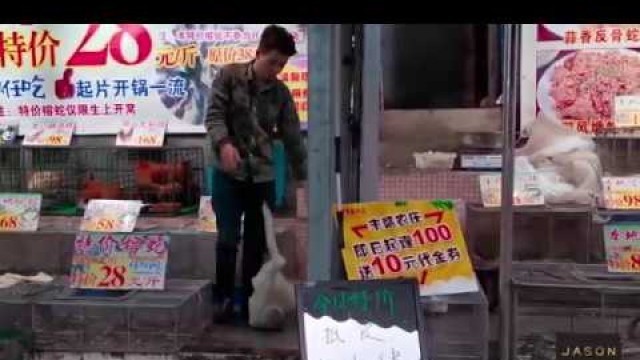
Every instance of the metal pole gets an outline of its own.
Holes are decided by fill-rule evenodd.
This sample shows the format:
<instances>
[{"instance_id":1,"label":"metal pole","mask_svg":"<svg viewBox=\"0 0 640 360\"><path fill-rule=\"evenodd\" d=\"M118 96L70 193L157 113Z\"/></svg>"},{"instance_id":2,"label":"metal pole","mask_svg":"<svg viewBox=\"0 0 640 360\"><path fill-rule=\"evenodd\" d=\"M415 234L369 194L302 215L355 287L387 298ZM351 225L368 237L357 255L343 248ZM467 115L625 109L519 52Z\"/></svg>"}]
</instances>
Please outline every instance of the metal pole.
<instances>
[{"instance_id":1,"label":"metal pole","mask_svg":"<svg viewBox=\"0 0 640 360\"><path fill-rule=\"evenodd\" d=\"M519 58L514 40L517 36L513 24L504 24L503 58L503 98L502 117L504 142L502 156L501 213L500 262L499 272L500 280L500 303L501 315L500 320L501 360L512 360L512 332L511 285L513 252L513 189L514 167L515 122L517 113L517 89L514 69Z\"/></svg>"},{"instance_id":2,"label":"metal pole","mask_svg":"<svg viewBox=\"0 0 640 360\"><path fill-rule=\"evenodd\" d=\"M333 172L326 169L334 169L335 159L334 138L335 114L334 107L340 103L340 96L334 76L336 67L339 61L336 57L336 41L337 25L327 24L309 25L309 92L308 163L309 211L308 276L309 280L330 280L337 261L337 254L332 209L335 200L336 190L336 180Z\"/></svg>"},{"instance_id":3,"label":"metal pole","mask_svg":"<svg viewBox=\"0 0 640 360\"><path fill-rule=\"evenodd\" d=\"M365 24L363 35L362 90L362 100L361 104L362 117L361 125L362 129L361 142L361 156L360 201L373 201L378 199L379 189L379 136L382 117L382 65L381 42L381 24Z\"/></svg>"}]
</instances>

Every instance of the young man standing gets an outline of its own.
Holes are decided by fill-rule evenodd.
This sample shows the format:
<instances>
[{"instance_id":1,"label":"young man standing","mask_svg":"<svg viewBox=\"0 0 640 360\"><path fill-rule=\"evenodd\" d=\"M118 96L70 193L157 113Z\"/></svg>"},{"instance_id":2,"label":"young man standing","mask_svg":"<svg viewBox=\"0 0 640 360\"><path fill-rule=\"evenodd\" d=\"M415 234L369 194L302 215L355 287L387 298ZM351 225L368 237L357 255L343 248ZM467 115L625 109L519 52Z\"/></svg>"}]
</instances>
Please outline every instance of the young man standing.
<instances>
[{"instance_id":1,"label":"young man standing","mask_svg":"<svg viewBox=\"0 0 640 360\"><path fill-rule=\"evenodd\" d=\"M287 30L279 26L271 25L264 30L261 36L255 59L248 63L228 65L220 69L213 83L211 99L205 123L215 154L215 168L213 202L218 223L218 241L216 247L216 284L218 305L214 321L225 322L233 318L233 298L237 251L242 232L243 248L242 273L243 307L242 315L245 320L248 315L248 299L253 291L251 280L261 268L266 250L264 225L262 206L265 202L273 209L275 198L273 143L277 141L282 141L295 178L299 180L306 180L306 152L300 131L300 125L294 102L288 88L277 77L292 56L296 53L294 38ZM244 227L241 219L244 215Z\"/></svg>"}]
</instances>

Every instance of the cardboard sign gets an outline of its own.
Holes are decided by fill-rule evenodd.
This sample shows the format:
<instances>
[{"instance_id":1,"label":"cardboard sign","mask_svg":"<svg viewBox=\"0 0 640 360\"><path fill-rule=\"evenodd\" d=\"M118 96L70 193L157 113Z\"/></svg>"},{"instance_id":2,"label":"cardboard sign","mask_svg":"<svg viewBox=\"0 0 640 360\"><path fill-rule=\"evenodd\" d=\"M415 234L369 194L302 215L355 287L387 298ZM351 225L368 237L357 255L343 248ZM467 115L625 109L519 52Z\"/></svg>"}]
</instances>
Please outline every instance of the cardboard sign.
<instances>
[{"instance_id":1,"label":"cardboard sign","mask_svg":"<svg viewBox=\"0 0 640 360\"><path fill-rule=\"evenodd\" d=\"M528 206L545 205L544 197L540 187L540 182L537 174L529 173L517 173L514 182L513 206ZM479 176L479 180L482 200L485 207L501 207L501 174L485 174Z\"/></svg>"},{"instance_id":2,"label":"cardboard sign","mask_svg":"<svg viewBox=\"0 0 640 360\"><path fill-rule=\"evenodd\" d=\"M377 281L323 282L301 284L296 287L297 296L300 339L303 360L343 359L354 360L385 359L426 359L426 349L422 332L422 317L417 304L417 291L415 282L406 280L375 280Z\"/></svg>"},{"instance_id":3,"label":"cardboard sign","mask_svg":"<svg viewBox=\"0 0 640 360\"><path fill-rule=\"evenodd\" d=\"M404 277L417 279L420 285L420 295L448 294L478 291L478 285L473 271L463 235L452 202L447 200L429 201L379 202L343 205L341 212L344 238L343 258L347 274L348 280L390 279Z\"/></svg>"},{"instance_id":4,"label":"cardboard sign","mask_svg":"<svg viewBox=\"0 0 640 360\"><path fill-rule=\"evenodd\" d=\"M199 231L206 232L210 232L214 233L217 232L217 224L215 215L212 204L211 196L201 196L200 200L198 218L198 227Z\"/></svg>"},{"instance_id":5,"label":"cardboard sign","mask_svg":"<svg viewBox=\"0 0 640 360\"><path fill-rule=\"evenodd\" d=\"M640 177L603 177L602 181L603 185L604 202L604 206L609 209L629 210L636 209L640 209Z\"/></svg>"},{"instance_id":6,"label":"cardboard sign","mask_svg":"<svg viewBox=\"0 0 640 360\"><path fill-rule=\"evenodd\" d=\"M50 119L48 120L44 120L34 121L27 125L23 142L23 146L39 146L62 147L70 146L75 127L75 122L73 121L61 119Z\"/></svg>"},{"instance_id":7,"label":"cardboard sign","mask_svg":"<svg viewBox=\"0 0 640 360\"><path fill-rule=\"evenodd\" d=\"M94 289L127 290L133 289L164 290L170 238L165 234L130 234L78 233L75 240L73 259L71 271L71 288Z\"/></svg>"},{"instance_id":8,"label":"cardboard sign","mask_svg":"<svg viewBox=\"0 0 640 360\"><path fill-rule=\"evenodd\" d=\"M90 200L85 211L81 226L81 231L102 232L131 232L135 229L135 225L141 209L143 205L141 201L123 200Z\"/></svg>"},{"instance_id":9,"label":"cardboard sign","mask_svg":"<svg viewBox=\"0 0 640 360\"><path fill-rule=\"evenodd\" d=\"M42 198L42 194L29 194L7 193L2 193L0 196L0 232L14 232L37 231L38 227Z\"/></svg>"},{"instance_id":10,"label":"cardboard sign","mask_svg":"<svg viewBox=\"0 0 640 360\"><path fill-rule=\"evenodd\" d=\"M589 360L594 359L617 360L622 359L622 348L619 334L597 334L591 333L587 334L579 333L558 333L556 336L556 360Z\"/></svg>"},{"instance_id":11,"label":"cardboard sign","mask_svg":"<svg viewBox=\"0 0 640 360\"><path fill-rule=\"evenodd\" d=\"M614 222L604 226L604 233L605 251L607 259L608 269L611 272L640 272L640 223L628 222Z\"/></svg>"},{"instance_id":12,"label":"cardboard sign","mask_svg":"<svg viewBox=\"0 0 640 360\"><path fill-rule=\"evenodd\" d=\"M164 143L165 134L168 122L165 120L128 120L123 122L122 128L120 130L117 135L116 142L116 146L131 147L162 147Z\"/></svg>"}]
</instances>

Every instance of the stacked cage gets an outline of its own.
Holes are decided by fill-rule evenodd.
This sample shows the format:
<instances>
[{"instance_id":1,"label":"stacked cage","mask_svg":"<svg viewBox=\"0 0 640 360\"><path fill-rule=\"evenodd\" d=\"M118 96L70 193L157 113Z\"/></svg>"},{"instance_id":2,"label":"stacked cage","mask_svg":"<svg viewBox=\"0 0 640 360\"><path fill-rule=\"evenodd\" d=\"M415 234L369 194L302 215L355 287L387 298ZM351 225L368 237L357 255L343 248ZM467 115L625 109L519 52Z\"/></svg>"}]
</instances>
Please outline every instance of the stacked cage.
<instances>
[{"instance_id":1,"label":"stacked cage","mask_svg":"<svg viewBox=\"0 0 640 360\"><path fill-rule=\"evenodd\" d=\"M28 148L18 149L18 159L8 159L14 161L6 182L15 186L16 191L38 192L43 195L42 213L47 214L72 215L80 214L90 199L142 200L146 205L145 212L156 214L172 214L195 211L204 185L204 157L202 148L127 149L90 147L56 148ZM23 173L25 181L18 181Z\"/></svg>"}]
</instances>

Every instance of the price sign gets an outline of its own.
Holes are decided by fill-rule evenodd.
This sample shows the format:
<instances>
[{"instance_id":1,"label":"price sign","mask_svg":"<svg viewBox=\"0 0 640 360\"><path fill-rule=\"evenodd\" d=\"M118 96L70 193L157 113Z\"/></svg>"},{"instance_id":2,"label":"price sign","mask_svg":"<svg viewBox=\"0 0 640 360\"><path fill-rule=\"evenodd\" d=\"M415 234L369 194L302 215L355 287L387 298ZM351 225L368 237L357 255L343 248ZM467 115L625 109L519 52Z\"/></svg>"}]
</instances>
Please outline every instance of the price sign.
<instances>
[{"instance_id":1,"label":"price sign","mask_svg":"<svg viewBox=\"0 0 640 360\"><path fill-rule=\"evenodd\" d=\"M616 126L621 128L630 127L640 127L640 96L635 96L628 95L624 96L615 96L615 122Z\"/></svg>"},{"instance_id":2,"label":"price sign","mask_svg":"<svg viewBox=\"0 0 640 360\"><path fill-rule=\"evenodd\" d=\"M37 231L39 220L39 215L42 199L42 194L21 194L5 193L0 195L0 232Z\"/></svg>"},{"instance_id":3,"label":"price sign","mask_svg":"<svg viewBox=\"0 0 640 360\"><path fill-rule=\"evenodd\" d=\"M429 201L379 202L343 205L342 216L345 245L342 253L349 280L390 279L402 277L416 278L420 284L420 295L433 295L477 291L478 287L452 201L442 200Z\"/></svg>"},{"instance_id":4,"label":"price sign","mask_svg":"<svg viewBox=\"0 0 640 360\"><path fill-rule=\"evenodd\" d=\"M72 288L125 290L130 289L151 289L160 290L164 289L166 269L168 257L168 248L170 240L167 234L132 234L78 233L74 245L74 252L71 273L71 284Z\"/></svg>"},{"instance_id":5,"label":"price sign","mask_svg":"<svg viewBox=\"0 0 640 360\"><path fill-rule=\"evenodd\" d=\"M75 127L75 122L62 119L51 119L47 120L43 120L33 121L25 127L27 128L23 142L23 146L39 146L62 147L69 146L71 142Z\"/></svg>"},{"instance_id":6,"label":"price sign","mask_svg":"<svg viewBox=\"0 0 640 360\"><path fill-rule=\"evenodd\" d=\"M216 217L213 208L212 203L211 196L201 196L200 200L198 218L199 219L198 226L199 231L206 232L217 232L217 228Z\"/></svg>"},{"instance_id":7,"label":"price sign","mask_svg":"<svg viewBox=\"0 0 640 360\"><path fill-rule=\"evenodd\" d=\"M133 120L129 121L124 121L121 129L117 136L116 142L116 146L131 147L162 147L164 143L165 133L168 122L161 120Z\"/></svg>"},{"instance_id":8,"label":"price sign","mask_svg":"<svg viewBox=\"0 0 640 360\"><path fill-rule=\"evenodd\" d=\"M132 232L135 228L136 223L142 207L142 201L118 200L89 200L81 225L81 231L104 232Z\"/></svg>"},{"instance_id":9,"label":"price sign","mask_svg":"<svg viewBox=\"0 0 640 360\"><path fill-rule=\"evenodd\" d=\"M529 206L544 205L544 198L541 189L538 175L533 173L522 173L520 172L515 175L513 202L514 206ZM486 174L479 176L479 180L482 200L485 207L497 207L501 206L501 174Z\"/></svg>"},{"instance_id":10,"label":"price sign","mask_svg":"<svg viewBox=\"0 0 640 360\"><path fill-rule=\"evenodd\" d=\"M640 209L640 177L604 177L602 180L603 184L604 202L604 206L609 209L631 210L636 209Z\"/></svg>"},{"instance_id":11,"label":"price sign","mask_svg":"<svg viewBox=\"0 0 640 360\"><path fill-rule=\"evenodd\" d=\"M640 272L640 223L626 222L614 222L604 226L604 237L608 268L610 272Z\"/></svg>"}]
</instances>

